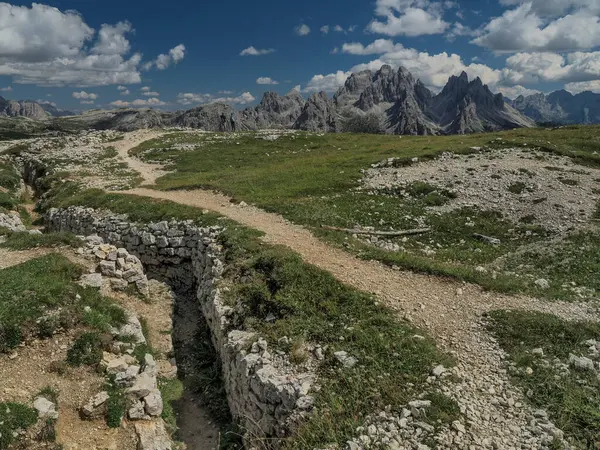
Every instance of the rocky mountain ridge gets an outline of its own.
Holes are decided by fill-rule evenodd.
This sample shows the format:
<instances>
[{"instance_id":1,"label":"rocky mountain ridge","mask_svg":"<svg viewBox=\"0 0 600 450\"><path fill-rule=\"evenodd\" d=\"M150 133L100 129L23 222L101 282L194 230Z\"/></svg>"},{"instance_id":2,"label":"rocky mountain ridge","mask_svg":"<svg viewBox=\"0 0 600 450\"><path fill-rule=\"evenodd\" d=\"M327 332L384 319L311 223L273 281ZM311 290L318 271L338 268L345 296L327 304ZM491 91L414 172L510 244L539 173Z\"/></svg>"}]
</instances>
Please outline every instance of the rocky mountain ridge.
<instances>
[{"instance_id":1,"label":"rocky mountain ridge","mask_svg":"<svg viewBox=\"0 0 600 450\"><path fill-rule=\"evenodd\" d=\"M596 124L600 123L600 94L589 91L582 92L574 95L565 90L559 90L547 95L540 93L528 96L520 96L512 102L513 107L525 115L539 123L572 124Z\"/></svg>"},{"instance_id":2,"label":"rocky mountain ridge","mask_svg":"<svg viewBox=\"0 0 600 450\"><path fill-rule=\"evenodd\" d=\"M264 129L294 129L319 132L336 132L345 131L411 135L464 134L534 126L538 123L570 124L575 123L600 123L600 94L585 92L575 95L563 90L548 95L538 94L526 97L522 96L513 101L507 100L500 94L495 94L478 78L470 81L465 71L459 76L451 76L442 91L436 95L404 68L395 69L385 64L376 72L369 70L353 73L331 98L324 92L314 93L306 99L295 89L284 95L267 91L258 105L239 111L224 103L205 104L186 111L164 111L147 108L142 109L124 108L109 111L96 109L77 115L61 110L50 104L42 104L30 101L9 101L0 97L0 116L20 116L44 122L51 121L54 128L86 128L130 131L142 128L179 127L203 129L207 131L248 131Z\"/></svg>"}]
</instances>

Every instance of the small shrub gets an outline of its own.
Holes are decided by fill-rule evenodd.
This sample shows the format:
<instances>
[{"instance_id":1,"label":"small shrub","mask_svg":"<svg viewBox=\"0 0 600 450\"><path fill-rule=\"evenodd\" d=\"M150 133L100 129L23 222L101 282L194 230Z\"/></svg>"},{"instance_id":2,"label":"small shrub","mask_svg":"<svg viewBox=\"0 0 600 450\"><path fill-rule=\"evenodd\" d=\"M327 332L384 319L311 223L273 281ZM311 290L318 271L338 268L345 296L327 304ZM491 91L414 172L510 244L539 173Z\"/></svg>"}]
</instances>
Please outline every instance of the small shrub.
<instances>
[{"instance_id":1,"label":"small shrub","mask_svg":"<svg viewBox=\"0 0 600 450\"><path fill-rule=\"evenodd\" d=\"M52 419L47 419L39 432L37 436L37 440L41 442L56 442L56 420Z\"/></svg>"},{"instance_id":2,"label":"small shrub","mask_svg":"<svg viewBox=\"0 0 600 450\"><path fill-rule=\"evenodd\" d=\"M46 386L33 396L34 399L39 397L43 397L52 402L56 404L58 404L58 402L59 392L54 388L50 386Z\"/></svg>"},{"instance_id":3,"label":"small shrub","mask_svg":"<svg viewBox=\"0 0 600 450\"><path fill-rule=\"evenodd\" d=\"M18 346L21 342L23 338L21 330L19 326L12 324L8 324L4 325L0 324L0 353L4 353L9 351L13 349Z\"/></svg>"},{"instance_id":4,"label":"small shrub","mask_svg":"<svg viewBox=\"0 0 600 450\"><path fill-rule=\"evenodd\" d=\"M102 358L102 351L103 347L101 337L96 333L85 333L77 338L67 353L67 361L70 365L75 367L83 365L94 365L99 363Z\"/></svg>"},{"instance_id":5,"label":"small shrub","mask_svg":"<svg viewBox=\"0 0 600 450\"><path fill-rule=\"evenodd\" d=\"M59 375L64 375L68 372L69 368L68 364L64 361L53 361L49 364L48 368L48 372L55 373Z\"/></svg>"},{"instance_id":6,"label":"small shrub","mask_svg":"<svg viewBox=\"0 0 600 450\"><path fill-rule=\"evenodd\" d=\"M107 402L106 422L109 428L119 428L125 415L126 405L126 401L124 389L118 385L116 383L112 377L106 384L106 390L110 396Z\"/></svg>"},{"instance_id":7,"label":"small shrub","mask_svg":"<svg viewBox=\"0 0 600 450\"><path fill-rule=\"evenodd\" d=\"M5 403L0 403L0 449L7 449L14 440L14 433L19 430L24 430L35 424L37 421L38 416L36 410L20 403L7 402Z\"/></svg>"},{"instance_id":8,"label":"small shrub","mask_svg":"<svg viewBox=\"0 0 600 450\"><path fill-rule=\"evenodd\" d=\"M521 194L527 189L527 185L525 183L521 182L515 182L508 186L508 191L512 193L517 195Z\"/></svg>"}]
</instances>

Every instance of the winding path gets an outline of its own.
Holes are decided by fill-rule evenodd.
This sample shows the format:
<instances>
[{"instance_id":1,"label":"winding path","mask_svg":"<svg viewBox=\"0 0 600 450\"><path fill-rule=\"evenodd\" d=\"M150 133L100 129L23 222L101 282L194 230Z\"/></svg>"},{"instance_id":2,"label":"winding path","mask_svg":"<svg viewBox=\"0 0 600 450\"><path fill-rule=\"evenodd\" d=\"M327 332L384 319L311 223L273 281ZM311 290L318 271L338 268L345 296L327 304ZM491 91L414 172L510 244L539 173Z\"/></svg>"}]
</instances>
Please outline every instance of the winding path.
<instances>
[{"instance_id":1,"label":"winding path","mask_svg":"<svg viewBox=\"0 0 600 450\"><path fill-rule=\"evenodd\" d=\"M174 191L161 191L145 188L127 190L128 194L167 200L199 208L211 210L264 233L264 242L286 246L298 253L305 261L331 273L339 280L361 290L374 293L400 316L420 326L426 327L437 339L441 347L456 355L458 372L462 380L449 395L455 398L469 421L469 428L460 443L448 435L449 448L492 448L493 441L500 448L531 448L523 435L527 427L528 408L523 400L521 391L510 383L503 365L504 354L482 325L482 314L495 309L518 309L549 312L569 320L597 320L597 312L586 304L548 302L524 296L509 296L484 291L478 286L448 279L394 270L378 262L361 260L340 249L332 247L315 237L309 230L291 223L279 215L266 212L254 207L234 205L224 195L204 190ZM147 184L153 184L161 171L155 166L141 162L129 156L128 151L147 138L158 137L160 133L138 132L128 136L118 147L121 156L144 177ZM513 406L507 406L506 399L514 399ZM518 430L522 430L506 433L507 429Z\"/></svg>"}]
</instances>

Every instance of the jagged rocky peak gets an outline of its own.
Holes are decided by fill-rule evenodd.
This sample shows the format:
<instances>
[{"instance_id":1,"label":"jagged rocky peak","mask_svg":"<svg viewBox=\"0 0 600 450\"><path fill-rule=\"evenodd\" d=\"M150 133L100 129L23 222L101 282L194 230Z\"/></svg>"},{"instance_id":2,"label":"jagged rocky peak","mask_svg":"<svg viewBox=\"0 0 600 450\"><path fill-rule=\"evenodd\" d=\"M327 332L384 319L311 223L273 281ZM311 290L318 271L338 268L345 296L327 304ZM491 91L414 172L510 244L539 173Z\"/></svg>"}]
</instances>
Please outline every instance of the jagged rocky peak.
<instances>
[{"instance_id":1,"label":"jagged rocky peak","mask_svg":"<svg viewBox=\"0 0 600 450\"><path fill-rule=\"evenodd\" d=\"M337 107L342 108L352 106L357 102L361 94L373 81L373 73L370 69L355 73L353 73L349 76L344 85L337 92L334 96L334 101Z\"/></svg>"},{"instance_id":2,"label":"jagged rocky peak","mask_svg":"<svg viewBox=\"0 0 600 450\"><path fill-rule=\"evenodd\" d=\"M298 91L294 90L283 96L275 92L266 92L259 104L259 108L269 112L280 113L288 110L294 107L302 107L304 104L304 100Z\"/></svg>"},{"instance_id":3,"label":"jagged rocky peak","mask_svg":"<svg viewBox=\"0 0 600 450\"><path fill-rule=\"evenodd\" d=\"M338 131L337 111L334 101L324 92L319 92L311 95L306 102L303 109L294 126L295 129L310 131L317 131L334 132Z\"/></svg>"},{"instance_id":4,"label":"jagged rocky peak","mask_svg":"<svg viewBox=\"0 0 600 450\"><path fill-rule=\"evenodd\" d=\"M431 98L431 92L421 83L416 81L410 72L406 69L401 67L395 72L390 65L383 65L380 70L375 73L372 83L364 90L355 106L364 111L367 111L379 104L383 103L392 104L398 101L403 101L408 97L413 97L416 102L420 107L425 105Z\"/></svg>"},{"instance_id":5,"label":"jagged rocky peak","mask_svg":"<svg viewBox=\"0 0 600 450\"><path fill-rule=\"evenodd\" d=\"M465 71L459 76L451 76L441 93L434 97L430 103L428 111L428 115L439 124L446 133L459 134L489 131L532 126L532 122L510 106L506 105L502 94L494 95L479 77L470 82Z\"/></svg>"}]
</instances>

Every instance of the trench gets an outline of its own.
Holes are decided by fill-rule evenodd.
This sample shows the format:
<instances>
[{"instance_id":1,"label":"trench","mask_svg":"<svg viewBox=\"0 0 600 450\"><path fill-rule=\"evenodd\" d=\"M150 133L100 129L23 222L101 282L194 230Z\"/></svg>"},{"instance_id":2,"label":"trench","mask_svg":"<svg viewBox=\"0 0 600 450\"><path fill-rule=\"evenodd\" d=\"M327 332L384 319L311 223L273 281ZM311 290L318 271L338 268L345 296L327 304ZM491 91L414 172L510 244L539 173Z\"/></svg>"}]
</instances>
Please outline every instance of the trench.
<instances>
[{"instance_id":1,"label":"trench","mask_svg":"<svg viewBox=\"0 0 600 450\"><path fill-rule=\"evenodd\" d=\"M173 403L177 419L178 430L175 439L186 444L187 448L201 450L218 449L223 422L227 422L231 418L216 416L214 409L209 403L214 391L209 390L211 380L216 385L212 388L219 391L219 381L218 358L211 343L207 325L193 293L188 290L175 293L172 336L175 358L178 371L178 376L184 387L183 396ZM212 400L218 405L224 403L226 408L227 402L222 391L222 396Z\"/></svg>"},{"instance_id":2,"label":"trench","mask_svg":"<svg viewBox=\"0 0 600 450\"><path fill-rule=\"evenodd\" d=\"M171 403L176 417L177 430L173 436L174 440L185 444L187 450L212 450L222 449L233 450L243 448L241 435L237 430L230 413L223 381L221 377L220 360L211 340L209 328L196 297L197 285L187 274L192 273L191 263L183 264L173 269L177 275L173 278L163 276L160 271L160 267L144 263L139 253L133 248L128 248L129 252L141 258L148 278L163 282L171 288L174 295L172 318L172 330L173 354L179 379L183 386L183 396ZM36 202L42 201L46 188L42 179L48 175L46 168L39 164L26 164L22 169L22 174L25 185L32 193Z\"/></svg>"}]
</instances>

